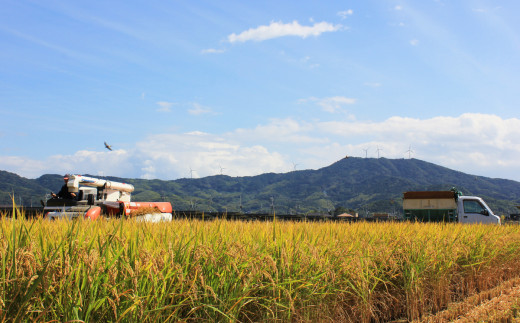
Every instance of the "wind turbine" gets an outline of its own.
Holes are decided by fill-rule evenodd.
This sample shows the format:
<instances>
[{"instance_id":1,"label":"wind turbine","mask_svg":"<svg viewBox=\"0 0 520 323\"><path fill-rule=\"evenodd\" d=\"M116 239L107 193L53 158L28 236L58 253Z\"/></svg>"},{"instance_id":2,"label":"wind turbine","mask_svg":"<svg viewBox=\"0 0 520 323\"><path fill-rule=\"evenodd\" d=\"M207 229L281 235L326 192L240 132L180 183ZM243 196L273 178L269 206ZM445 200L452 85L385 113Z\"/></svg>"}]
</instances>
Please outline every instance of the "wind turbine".
<instances>
[{"instance_id":1,"label":"wind turbine","mask_svg":"<svg viewBox=\"0 0 520 323\"><path fill-rule=\"evenodd\" d=\"M366 148L362 150L365 151L365 158L367 158L367 156L368 148Z\"/></svg>"},{"instance_id":2,"label":"wind turbine","mask_svg":"<svg viewBox=\"0 0 520 323\"><path fill-rule=\"evenodd\" d=\"M411 159L411 155L414 151L411 149L411 144L409 145L409 149L405 152L408 153L409 157L409 159Z\"/></svg>"},{"instance_id":3,"label":"wind turbine","mask_svg":"<svg viewBox=\"0 0 520 323\"><path fill-rule=\"evenodd\" d=\"M220 171L220 175L223 175L223 170L226 168L224 168L219 164Z\"/></svg>"},{"instance_id":4,"label":"wind turbine","mask_svg":"<svg viewBox=\"0 0 520 323\"><path fill-rule=\"evenodd\" d=\"M293 163L293 171L296 171L296 167L299 165L293 162L292 165Z\"/></svg>"},{"instance_id":5,"label":"wind turbine","mask_svg":"<svg viewBox=\"0 0 520 323\"><path fill-rule=\"evenodd\" d=\"M193 179L193 172L195 172L195 170L193 170L190 166L190 178Z\"/></svg>"},{"instance_id":6,"label":"wind turbine","mask_svg":"<svg viewBox=\"0 0 520 323\"><path fill-rule=\"evenodd\" d=\"M377 149L378 160L380 157L380 153L379 153L381 149L382 151L382 148L379 148L378 145L376 151Z\"/></svg>"}]
</instances>

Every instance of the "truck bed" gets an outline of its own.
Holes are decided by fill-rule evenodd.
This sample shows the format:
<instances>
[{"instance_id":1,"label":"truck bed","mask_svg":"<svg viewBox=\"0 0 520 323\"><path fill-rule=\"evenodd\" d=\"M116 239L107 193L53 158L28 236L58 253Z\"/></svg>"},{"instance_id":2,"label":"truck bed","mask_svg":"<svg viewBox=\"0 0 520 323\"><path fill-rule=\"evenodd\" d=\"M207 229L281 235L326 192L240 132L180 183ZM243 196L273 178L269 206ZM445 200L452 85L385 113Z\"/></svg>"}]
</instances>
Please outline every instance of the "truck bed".
<instances>
[{"instance_id":1,"label":"truck bed","mask_svg":"<svg viewBox=\"0 0 520 323\"><path fill-rule=\"evenodd\" d=\"M412 191L403 193L403 207L405 219L414 221L427 222L453 222L457 221L457 210L456 193L452 191Z\"/></svg>"}]
</instances>

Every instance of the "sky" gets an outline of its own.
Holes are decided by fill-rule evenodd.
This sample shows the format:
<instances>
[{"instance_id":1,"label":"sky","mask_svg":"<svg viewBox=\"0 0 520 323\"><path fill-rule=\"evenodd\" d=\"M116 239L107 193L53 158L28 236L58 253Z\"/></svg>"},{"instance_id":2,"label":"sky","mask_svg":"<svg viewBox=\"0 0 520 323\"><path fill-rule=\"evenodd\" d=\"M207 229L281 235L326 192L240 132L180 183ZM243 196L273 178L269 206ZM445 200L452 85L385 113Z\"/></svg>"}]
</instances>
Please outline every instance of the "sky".
<instances>
[{"instance_id":1,"label":"sky","mask_svg":"<svg viewBox=\"0 0 520 323\"><path fill-rule=\"evenodd\" d=\"M516 15L520 12L520 0L332 1L139 1L45 1L3 0L0 9L0 169L33 179L44 174L85 174L166 180L216 175L243 176L323 168L347 156L367 158L416 158L470 174L520 181L520 23ZM105 148L104 141L113 147L111 151Z\"/></svg>"}]
</instances>

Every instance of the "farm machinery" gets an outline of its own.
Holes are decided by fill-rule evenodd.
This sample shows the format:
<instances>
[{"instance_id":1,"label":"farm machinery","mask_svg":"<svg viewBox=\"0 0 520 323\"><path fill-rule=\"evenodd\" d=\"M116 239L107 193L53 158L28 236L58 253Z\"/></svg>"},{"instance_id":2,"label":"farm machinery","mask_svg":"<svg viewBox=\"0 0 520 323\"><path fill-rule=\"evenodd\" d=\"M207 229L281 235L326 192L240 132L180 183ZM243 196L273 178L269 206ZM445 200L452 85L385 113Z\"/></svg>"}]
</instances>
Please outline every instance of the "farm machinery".
<instances>
[{"instance_id":1,"label":"farm machinery","mask_svg":"<svg viewBox=\"0 0 520 323\"><path fill-rule=\"evenodd\" d=\"M170 221L172 218L172 207L170 202L131 202L131 194L134 190L134 186L130 184L117 182L80 175L69 175L64 178L66 182L61 192L69 193L65 197L53 194L53 198L49 199L44 204L44 215L49 219L85 217L89 219L94 220L103 215L114 217L135 217L139 219L152 222L165 221Z\"/></svg>"},{"instance_id":2,"label":"farm machinery","mask_svg":"<svg viewBox=\"0 0 520 323\"><path fill-rule=\"evenodd\" d=\"M496 215L492 211L482 198L474 196L464 196L458 191L454 189L449 191L417 191L405 192L403 195L403 203L404 219L423 222L447 222L496 224L500 224L500 217Z\"/></svg>"}]
</instances>

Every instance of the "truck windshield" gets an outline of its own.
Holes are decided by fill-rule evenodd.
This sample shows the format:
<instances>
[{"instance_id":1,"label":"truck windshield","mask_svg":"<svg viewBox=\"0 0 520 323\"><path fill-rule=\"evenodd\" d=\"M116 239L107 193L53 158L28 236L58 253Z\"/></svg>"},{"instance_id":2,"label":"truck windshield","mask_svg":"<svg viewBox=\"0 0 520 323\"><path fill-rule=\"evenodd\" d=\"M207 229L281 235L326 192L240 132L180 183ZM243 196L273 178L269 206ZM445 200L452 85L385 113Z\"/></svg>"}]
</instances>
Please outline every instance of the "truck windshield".
<instances>
[{"instance_id":1,"label":"truck windshield","mask_svg":"<svg viewBox=\"0 0 520 323\"><path fill-rule=\"evenodd\" d=\"M479 201L473 200L466 200L463 202L464 212L465 213L480 213L486 209L481 205Z\"/></svg>"}]
</instances>

